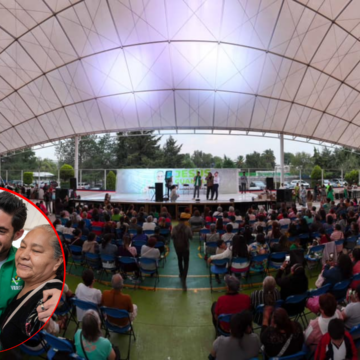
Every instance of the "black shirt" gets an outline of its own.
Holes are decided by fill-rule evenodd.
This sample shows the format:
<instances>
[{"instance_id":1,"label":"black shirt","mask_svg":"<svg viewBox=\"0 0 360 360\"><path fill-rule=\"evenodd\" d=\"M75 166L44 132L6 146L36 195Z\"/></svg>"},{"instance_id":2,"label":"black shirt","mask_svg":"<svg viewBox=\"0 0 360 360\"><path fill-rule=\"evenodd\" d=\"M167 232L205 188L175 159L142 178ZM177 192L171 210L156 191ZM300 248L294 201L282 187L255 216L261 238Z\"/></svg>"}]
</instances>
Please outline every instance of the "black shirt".
<instances>
[{"instance_id":1,"label":"black shirt","mask_svg":"<svg viewBox=\"0 0 360 360\"><path fill-rule=\"evenodd\" d=\"M15 298L8 306L0 318L1 330L0 340L2 346L2 350L8 349L17 345L25 341L35 334L45 324L39 321L38 318L36 309L42 302L44 290L55 289L62 290L63 283L61 278L55 278L61 282L49 283L46 284L26 301L6 325L4 328L4 326L7 320L32 290L24 295L19 299ZM27 344L31 346L36 346L35 342L30 344L30 340Z\"/></svg>"}]
</instances>

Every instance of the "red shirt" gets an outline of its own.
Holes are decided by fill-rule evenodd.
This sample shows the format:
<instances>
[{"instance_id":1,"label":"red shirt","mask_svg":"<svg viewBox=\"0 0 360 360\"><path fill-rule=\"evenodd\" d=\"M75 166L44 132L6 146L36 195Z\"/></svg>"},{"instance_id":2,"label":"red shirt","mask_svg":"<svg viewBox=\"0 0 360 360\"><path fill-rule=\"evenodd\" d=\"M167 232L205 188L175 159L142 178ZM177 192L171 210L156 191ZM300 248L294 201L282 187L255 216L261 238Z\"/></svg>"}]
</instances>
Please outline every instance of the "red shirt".
<instances>
[{"instance_id":1,"label":"red shirt","mask_svg":"<svg viewBox=\"0 0 360 360\"><path fill-rule=\"evenodd\" d=\"M104 222L96 221L94 221L91 223L92 227L101 227L101 229L104 225ZM101 235L102 231L93 231L95 230L91 231L97 235Z\"/></svg>"},{"instance_id":2,"label":"red shirt","mask_svg":"<svg viewBox=\"0 0 360 360\"><path fill-rule=\"evenodd\" d=\"M251 300L249 296L244 294L227 294L219 297L215 307L215 314L218 316L222 314L235 314L240 312L244 310L251 310ZM220 324L222 329L230 333L230 327L228 323L222 322Z\"/></svg>"},{"instance_id":3,"label":"red shirt","mask_svg":"<svg viewBox=\"0 0 360 360\"><path fill-rule=\"evenodd\" d=\"M319 244L321 245L329 242L328 236L325 234L321 235L321 236Z\"/></svg>"}]
</instances>

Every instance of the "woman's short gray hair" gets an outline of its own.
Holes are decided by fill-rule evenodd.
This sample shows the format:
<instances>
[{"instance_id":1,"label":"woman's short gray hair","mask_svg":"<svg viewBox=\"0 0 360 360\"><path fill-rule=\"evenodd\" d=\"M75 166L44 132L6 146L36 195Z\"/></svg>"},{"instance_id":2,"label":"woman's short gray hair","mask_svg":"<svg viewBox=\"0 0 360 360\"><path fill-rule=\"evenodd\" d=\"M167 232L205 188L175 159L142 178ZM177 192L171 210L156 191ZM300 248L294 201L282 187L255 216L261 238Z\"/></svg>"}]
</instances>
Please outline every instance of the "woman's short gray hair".
<instances>
[{"instance_id":1,"label":"woman's short gray hair","mask_svg":"<svg viewBox=\"0 0 360 360\"><path fill-rule=\"evenodd\" d=\"M263 288L265 292L273 291L274 290L276 286L276 282L273 276L267 276L263 281Z\"/></svg>"},{"instance_id":2,"label":"woman's short gray hair","mask_svg":"<svg viewBox=\"0 0 360 360\"><path fill-rule=\"evenodd\" d=\"M229 207L229 212L234 212L234 207L232 206Z\"/></svg>"},{"instance_id":3,"label":"woman's short gray hair","mask_svg":"<svg viewBox=\"0 0 360 360\"><path fill-rule=\"evenodd\" d=\"M50 224L43 224L37 226L32 229L29 233L38 229L40 229L44 231L49 235L49 239L53 248L54 248L54 259L58 259L63 257L63 255L60 243L56 234ZM57 274L58 276L62 276L63 270L63 265L61 265L58 269Z\"/></svg>"}]
</instances>

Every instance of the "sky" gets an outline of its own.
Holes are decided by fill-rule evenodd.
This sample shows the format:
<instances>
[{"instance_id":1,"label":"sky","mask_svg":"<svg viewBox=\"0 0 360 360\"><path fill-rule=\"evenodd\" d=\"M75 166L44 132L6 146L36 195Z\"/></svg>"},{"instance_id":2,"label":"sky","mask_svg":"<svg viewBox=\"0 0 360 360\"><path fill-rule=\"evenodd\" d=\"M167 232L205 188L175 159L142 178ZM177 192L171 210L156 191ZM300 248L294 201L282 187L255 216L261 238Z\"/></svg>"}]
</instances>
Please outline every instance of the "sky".
<instances>
[{"instance_id":1,"label":"sky","mask_svg":"<svg viewBox=\"0 0 360 360\"><path fill-rule=\"evenodd\" d=\"M245 157L246 155L255 151L262 153L265 149L273 149L278 165L280 162L280 140L276 138L270 138L250 136L222 135L190 135L186 134L176 135L175 133L174 137L178 144L183 144L181 153L188 153L192 154L195 150L200 150L206 153L210 153L215 156L223 157L225 155L234 160L237 156L242 155ZM300 152L307 152L313 154L314 145L288 140L284 140L284 151L293 153ZM55 147L53 146L34 151L38 157L45 158L49 158L57 161L55 154ZM163 135L161 141L161 146L165 143L169 135ZM323 146L315 146L321 150Z\"/></svg>"}]
</instances>

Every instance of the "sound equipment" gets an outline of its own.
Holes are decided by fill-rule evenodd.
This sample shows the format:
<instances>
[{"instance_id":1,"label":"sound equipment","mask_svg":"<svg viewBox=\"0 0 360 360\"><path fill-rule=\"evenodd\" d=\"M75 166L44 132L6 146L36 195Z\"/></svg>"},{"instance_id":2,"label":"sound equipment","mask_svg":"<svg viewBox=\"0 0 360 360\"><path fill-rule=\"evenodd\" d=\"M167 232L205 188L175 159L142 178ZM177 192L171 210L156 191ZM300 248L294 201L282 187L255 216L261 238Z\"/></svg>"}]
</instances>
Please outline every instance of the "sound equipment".
<instances>
[{"instance_id":1,"label":"sound equipment","mask_svg":"<svg viewBox=\"0 0 360 360\"><path fill-rule=\"evenodd\" d=\"M55 196L56 194L56 199L58 199L58 198L62 200L64 200L67 195L68 197L68 191L70 190L66 189L60 189L56 188L55 191L56 191Z\"/></svg>"},{"instance_id":2,"label":"sound equipment","mask_svg":"<svg viewBox=\"0 0 360 360\"><path fill-rule=\"evenodd\" d=\"M158 202L162 202L163 200L163 183L155 183L155 201Z\"/></svg>"},{"instance_id":3,"label":"sound equipment","mask_svg":"<svg viewBox=\"0 0 360 360\"><path fill-rule=\"evenodd\" d=\"M292 202L292 190L290 189L278 189L277 192L277 202Z\"/></svg>"},{"instance_id":4,"label":"sound equipment","mask_svg":"<svg viewBox=\"0 0 360 360\"><path fill-rule=\"evenodd\" d=\"M236 200L234 198L230 198L229 200L230 202L234 202Z\"/></svg>"},{"instance_id":5,"label":"sound equipment","mask_svg":"<svg viewBox=\"0 0 360 360\"><path fill-rule=\"evenodd\" d=\"M70 189L76 190L77 188L77 179L75 178L70 178Z\"/></svg>"},{"instance_id":6,"label":"sound equipment","mask_svg":"<svg viewBox=\"0 0 360 360\"><path fill-rule=\"evenodd\" d=\"M267 177L266 180L266 186L268 190L274 190L274 178Z\"/></svg>"}]
</instances>

